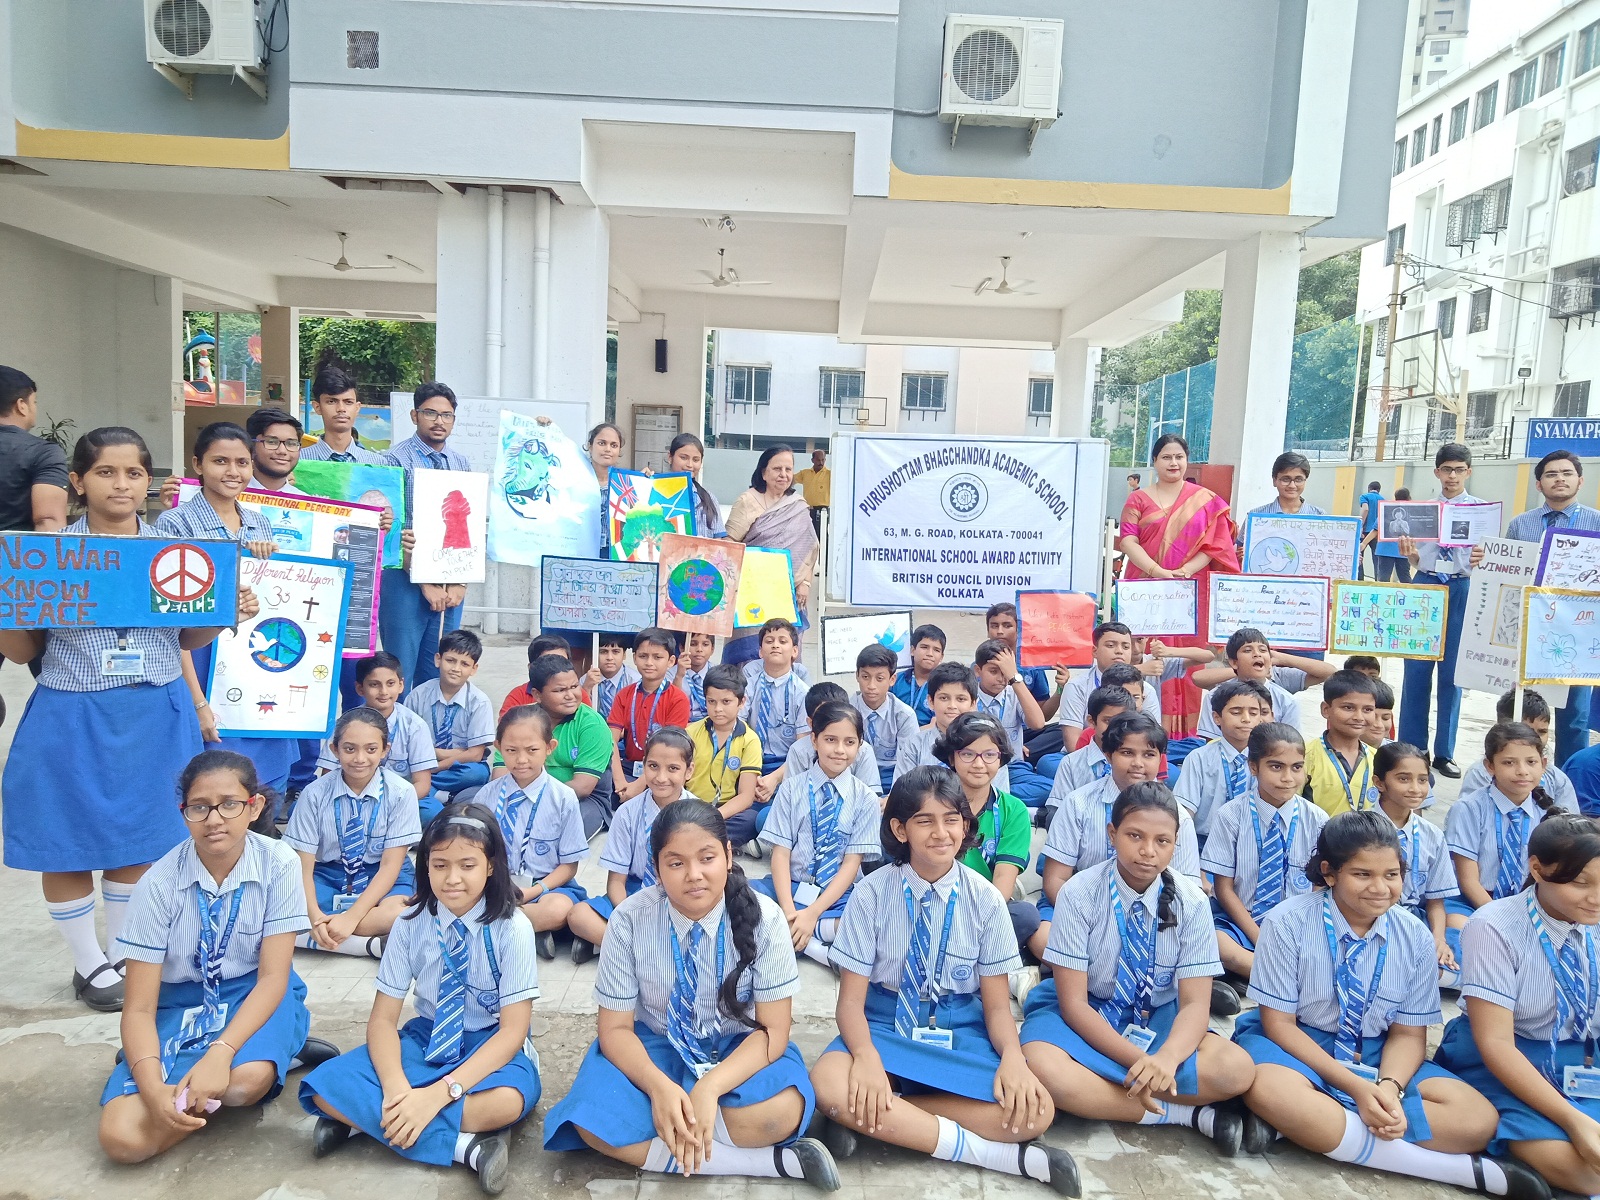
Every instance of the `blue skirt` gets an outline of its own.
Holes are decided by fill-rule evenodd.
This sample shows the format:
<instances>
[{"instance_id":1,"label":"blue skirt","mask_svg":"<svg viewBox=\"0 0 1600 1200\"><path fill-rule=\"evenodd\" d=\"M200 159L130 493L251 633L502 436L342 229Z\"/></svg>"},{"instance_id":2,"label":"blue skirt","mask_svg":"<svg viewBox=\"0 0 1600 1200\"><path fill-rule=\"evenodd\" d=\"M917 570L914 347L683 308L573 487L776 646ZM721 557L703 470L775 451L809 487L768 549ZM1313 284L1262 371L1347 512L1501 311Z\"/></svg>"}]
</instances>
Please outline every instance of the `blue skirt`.
<instances>
[{"instance_id":1,"label":"blue skirt","mask_svg":"<svg viewBox=\"0 0 1600 1200\"><path fill-rule=\"evenodd\" d=\"M771 876L749 880L750 887L776 902L778 898ZM823 919L839 919L843 913L853 888L849 890L823 914ZM791 880L791 899L798 886L798 882Z\"/></svg>"},{"instance_id":2,"label":"blue skirt","mask_svg":"<svg viewBox=\"0 0 1600 1200\"><path fill-rule=\"evenodd\" d=\"M125 686L79 694L36 685L18 726L0 785L6 800L1 812L5 865L24 871L63 873L111 869L154 862L189 836L178 807L174 783L181 769L203 749L192 698L181 677L166 685Z\"/></svg>"},{"instance_id":3,"label":"blue skirt","mask_svg":"<svg viewBox=\"0 0 1600 1200\"><path fill-rule=\"evenodd\" d=\"M585 896L586 902L601 918L609 922L614 914L615 906L608 894L603 893L592 897ZM625 881L626 893L630 897L642 889L643 882L641 877L628 876Z\"/></svg>"},{"instance_id":4,"label":"blue skirt","mask_svg":"<svg viewBox=\"0 0 1600 1200\"><path fill-rule=\"evenodd\" d=\"M580 1150L588 1148L576 1130L583 1129L610 1146L621 1147L647 1142L657 1136L649 1097L604 1056L597 1038L589 1048L568 1094L544 1115L545 1150ZM789 1144L809 1126L815 1106L815 1094L798 1048L791 1041L781 1057L720 1098L722 1108L741 1108L765 1101L792 1087L804 1100L804 1111L795 1133L779 1144ZM697 1083L693 1072L664 1035L657 1034L640 1021L633 1027L653 1063L687 1092ZM721 1038L718 1057L726 1059L749 1034L737 1033Z\"/></svg>"},{"instance_id":5,"label":"blue skirt","mask_svg":"<svg viewBox=\"0 0 1600 1200\"><path fill-rule=\"evenodd\" d=\"M233 1066L262 1061L274 1063L278 1078L262 1101L270 1101L281 1092L287 1077L290 1062L303 1048L310 1029L310 1015L306 1005L307 987L292 969L287 989L277 1008L257 1032L245 1041L233 1058ZM204 995L200 982L161 984L155 1025L162 1044L164 1080L173 1085L197 1063L222 1030L185 1049L177 1047L177 1038L186 1012L203 1005ZM258 982L256 971L222 982L221 997L230 1020ZM126 1061L118 1061L106 1084L99 1102L103 1105L120 1096L136 1094L138 1089Z\"/></svg>"},{"instance_id":6,"label":"blue skirt","mask_svg":"<svg viewBox=\"0 0 1600 1200\"><path fill-rule=\"evenodd\" d=\"M461 1129L464 1100L447 1104L407 1150L390 1145L383 1137L383 1087L365 1044L317 1067L301 1081L299 1094L302 1107L312 1115L323 1116L313 1099L320 1096L362 1131L407 1159L439 1166L450 1166ZM415 1017L399 1030L403 1073L414 1088L432 1084L455 1071L498 1030L498 1025L464 1033L458 1058L438 1065L427 1061L426 1052L433 1026L426 1018ZM525 1101L518 1122L527 1116L540 1098L541 1088L537 1067L523 1050L468 1091L471 1095L502 1087L515 1088Z\"/></svg>"},{"instance_id":7,"label":"blue skirt","mask_svg":"<svg viewBox=\"0 0 1600 1200\"><path fill-rule=\"evenodd\" d=\"M542 899L544 894L565 896L575 904L587 902L593 902L585 888L574 881L564 885L550 889L539 898Z\"/></svg>"},{"instance_id":8,"label":"blue skirt","mask_svg":"<svg viewBox=\"0 0 1600 1200\"><path fill-rule=\"evenodd\" d=\"M1257 1065L1276 1065L1294 1070L1310 1081L1319 1090L1339 1101L1343 1106L1354 1111L1349 1097L1329 1087L1315 1071L1280 1047L1263 1030L1259 1009L1253 1009L1236 1019L1233 1040L1246 1051ZM1414 1143L1430 1140L1432 1135L1417 1085L1431 1078L1455 1078L1450 1071L1425 1059L1407 1085L1407 1094L1401 1105L1408 1121L1403 1140ZM1361 1061L1369 1066L1378 1067L1387 1040L1386 1036L1363 1038ZM1331 1055L1335 1045L1335 1034L1301 1024L1297 1027Z\"/></svg>"},{"instance_id":9,"label":"blue skirt","mask_svg":"<svg viewBox=\"0 0 1600 1200\"><path fill-rule=\"evenodd\" d=\"M1508 1154L1511 1143L1534 1140L1569 1140L1564 1130L1521 1100L1502 1084L1485 1063L1473 1037L1467 1016L1460 1016L1447 1023L1435 1061L1473 1087L1494 1105L1500 1116L1499 1125L1487 1151L1491 1156ZM1549 1041L1516 1037L1516 1047L1537 1067L1546 1063L1550 1053ZM1556 1045L1556 1068L1582 1064L1585 1049L1582 1041L1562 1041ZM1592 1119L1600 1120L1600 1100L1586 1099L1568 1100Z\"/></svg>"},{"instance_id":10,"label":"blue skirt","mask_svg":"<svg viewBox=\"0 0 1600 1200\"><path fill-rule=\"evenodd\" d=\"M1255 942L1246 935L1233 919L1229 916L1214 897L1210 900L1214 927L1218 932L1226 934L1244 949L1253 953L1255 949Z\"/></svg>"},{"instance_id":11,"label":"blue skirt","mask_svg":"<svg viewBox=\"0 0 1600 1200\"><path fill-rule=\"evenodd\" d=\"M1122 1084L1129 1070L1095 1049L1069 1026L1061 1015L1057 987L1053 978L1043 981L1029 992L1020 1036L1024 1047L1030 1042L1046 1042L1064 1051L1077 1063L1110 1082ZM1158 1048L1165 1043L1179 1009L1178 1002L1172 1001L1153 1010L1148 1026L1158 1035L1152 1048ZM1186 1059L1176 1074L1174 1092L1180 1096L1193 1096L1199 1091L1198 1056L1196 1051Z\"/></svg>"},{"instance_id":12,"label":"blue skirt","mask_svg":"<svg viewBox=\"0 0 1600 1200\"><path fill-rule=\"evenodd\" d=\"M941 997L935 1008L937 1027L953 1031L953 1047L948 1050L921 1043L895 1032L896 994L876 984L868 987L864 1010L874 1045L886 1071L902 1094L942 1092L991 1103L995 1101L994 1080L1001 1058L989 1040L981 998L977 993ZM842 1037L834 1039L823 1052L849 1051Z\"/></svg>"},{"instance_id":13,"label":"blue skirt","mask_svg":"<svg viewBox=\"0 0 1600 1200\"><path fill-rule=\"evenodd\" d=\"M347 879L342 862L319 862L314 865L313 874L319 908L326 914L333 915L334 897L345 890ZM395 884L384 898L399 896L409 899L416 893L416 878L412 860L409 854L404 860ZM359 896L371 882L381 864L366 863L356 877L353 893Z\"/></svg>"}]
</instances>

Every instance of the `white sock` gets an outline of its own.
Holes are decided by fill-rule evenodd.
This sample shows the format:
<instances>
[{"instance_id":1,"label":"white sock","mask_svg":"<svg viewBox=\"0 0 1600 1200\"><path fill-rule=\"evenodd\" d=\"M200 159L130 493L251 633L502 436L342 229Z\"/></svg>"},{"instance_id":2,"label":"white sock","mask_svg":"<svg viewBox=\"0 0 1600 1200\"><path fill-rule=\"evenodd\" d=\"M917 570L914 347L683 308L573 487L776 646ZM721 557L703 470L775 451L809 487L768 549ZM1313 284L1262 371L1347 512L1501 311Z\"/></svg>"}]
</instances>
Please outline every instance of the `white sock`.
<instances>
[{"instance_id":1,"label":"white sock","mask_svg":"<svg viewBox=\"0 0 1600 1200\"><path fill-rule=\"evenodd\" d=\"M1424 1148L1402 1140L1388 1141L1378 1139L1366 1128L1356 1114L1346 1111L1346 1132L1338 1146L1326 1156L1330 1159L1475 1190L1475 1178L1471 1154L1447 1154ZM1487 1189L1493 1194L1504 1194L1507 1186L1503 1171L1486 1157L1481 1160Z\"/></svg>"},{"instance_id":2,"label":"white sock","mask_svg":"<svg viewBox=\"0 0 1600 1200\"><path fill-rule=\"evenodd\" d=\"M1206 1137L1212 1136L1214 1129L1215 1109L1211 1106L1192 1106L1162 1101L1162 1111L1153 1113L1147 1111L1138 1123L1145 1125L1178 1125L1195 1129Z\"/></svg>"},{"instance_id":3,"label":"white sock","mask_svg":"<svg viewBox=\"0 0 1600 1200\"><path fill-rule=\"evenodd\" d=\"M483 1147L488 1144L487 1140L474 1148L473 1143L481 1134L463 1132L458 1134L453 1156L454 1162L473 1170L477 1170L477 1161L480 1157Z\"/></svg>"},{"instance_id":4,"label":"white sock","mask_svg":"<svg viewBox=\"0 0 1600 1200\"><path fill-rule=\"evenodd\" d=\"M825 966L830 966L829 948L818 936L813 936L802 950L803 954L808 958Z\"/></svg>"},{"instance_id":5,"label":"white sock","mask_svg":"<svg viewBox=\"0 0 1600 1200\"><path fill-rule=\"evenodd\" d=\"M1041 1182L1049 1183L1048 1159L1039 1147L1029 1147L1020 1154L1018 1145L987 1140L945 1117L938 1117L939 1139L932 1157L945 1161L961 1162L1014 1175L1024 1174Z\"/></svg>"},{"instance_id":6,"label":"white sock","mask_svg":"<svg viewBox=\"0 0 1600 1200\"><path fill-rule=\"evenodd\" d=\"M109 961L101 947L94 923L95 897L92 892L86 896L62 902L47 902L47 908L58 930L64 938L73 957L75 971L86 980L99 968ZM109 986L109 976L98 981L100 986Z\"/></svg>"},{"instance_id":7,"label":"white sock","mask_svg":"<svg viewBox=\"0 0 1600 1200\"><path fill-rule=\"evenodd\" d=\"M128 911L128 903L135 885L119 883L102 876L101 893L103 903L106 929L106 957L114 962L124 957L117 944L125 923Z\"/></svg>"},{"instance_id":8,"label":"white sock","mask_svg":"<svg viewBox=\"0 0 1600 1200\"><path fill-rule=\"evenodd\" d=\"M380 941L377 937L352 934L336 947L333 953L357 957L380 957L378 950Z\"/></svg>"},{"instance_id":9,"label":"white sock","mask_svg":"<svg viewBox=\"0 0 1600 1200\"><path fill-rule=\"evenodd\" d=\"M773 1178L802 1178L802 1173L798 1157L792 1149L781 1149L783 1164L781 1172L773 1147L737 1147L717 1138L713 1145L710 1158L701 1164L696 1175L737 1176ZM650 1141L643 1170L682 1175L681 1165L658 1136Z\"/></svg>"},{"instance_id":10,"label":"white sock","mask_svg":"<svg viewBox=\"0 0 1600 1200\"><path fill-rule=\"evenodd\" d=\"M675 1158L670 1152L662 1138L654 1137L649 1144L643 1169L650 1172L682 1174Z\"/></svg>"},{"instance_id":11,"label":"white sock","mask_svg":"<svg viewBox=\"0 0 1600 1200\"><path fill-rule=\"evenodd\" d=\"M831 946L836 937L840 919L832 918L822 918L818 923L815 932L818 937Z\"/></svg>"}]
</instances>

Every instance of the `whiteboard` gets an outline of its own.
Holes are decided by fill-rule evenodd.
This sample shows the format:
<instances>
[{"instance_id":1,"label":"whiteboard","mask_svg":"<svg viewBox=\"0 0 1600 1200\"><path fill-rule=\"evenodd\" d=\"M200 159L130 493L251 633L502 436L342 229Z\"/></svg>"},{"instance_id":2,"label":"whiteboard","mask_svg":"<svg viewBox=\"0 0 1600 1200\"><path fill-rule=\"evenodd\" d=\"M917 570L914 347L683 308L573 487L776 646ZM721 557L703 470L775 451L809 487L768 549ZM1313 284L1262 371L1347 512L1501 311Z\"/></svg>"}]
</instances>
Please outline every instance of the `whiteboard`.
<instances>
[{"instance_id":1,"label":"whiteboard","mask_svg":"<svg viewBox=\"0 0 1600 1200\"><path fill-rule=\"evenodd\" d=\"M553 401L539 402L523 399L468 397L458 397L457 419L449 442L450 448L466 456L474 471L493 473L498 448L499 411L504 408L531 418L546 415L580 446L584 444L591 421L587 403L571 401ZM397 423L411 424L409 416L398 412Z\"/></svg>"}]
</instances>

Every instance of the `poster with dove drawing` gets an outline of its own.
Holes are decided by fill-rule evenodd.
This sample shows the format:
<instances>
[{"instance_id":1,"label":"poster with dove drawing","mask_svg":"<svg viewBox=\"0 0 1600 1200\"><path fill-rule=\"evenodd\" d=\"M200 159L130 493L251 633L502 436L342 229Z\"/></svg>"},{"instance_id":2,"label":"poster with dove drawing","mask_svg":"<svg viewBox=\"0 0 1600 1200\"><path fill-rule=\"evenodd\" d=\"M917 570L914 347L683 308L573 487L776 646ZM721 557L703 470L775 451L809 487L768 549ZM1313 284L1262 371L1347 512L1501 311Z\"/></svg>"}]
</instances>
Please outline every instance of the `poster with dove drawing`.
<instances>
[{"instance_id":1,"label":"poster with dove drawing","mask_svg":"<svg viewBox=\"0 0 1600 1200\"><path fill-rule=\"evenodd\" d=\"M413 583L460 584L482 582L486 575L488 474L472 472L419 469L413 475L412 516L415 541L410 560L410 577Z\"/></svg>"}]
</instances>

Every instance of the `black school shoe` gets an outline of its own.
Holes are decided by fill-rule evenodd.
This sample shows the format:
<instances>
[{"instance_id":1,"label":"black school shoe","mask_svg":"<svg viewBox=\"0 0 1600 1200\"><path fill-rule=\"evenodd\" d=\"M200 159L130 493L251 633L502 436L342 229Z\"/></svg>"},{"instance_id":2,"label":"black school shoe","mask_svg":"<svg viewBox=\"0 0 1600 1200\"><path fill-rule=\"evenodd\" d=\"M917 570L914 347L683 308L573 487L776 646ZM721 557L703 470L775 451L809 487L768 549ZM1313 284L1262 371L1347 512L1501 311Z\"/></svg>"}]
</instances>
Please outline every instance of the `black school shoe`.
<instances>
[{"instance_id":1,"label":"black school shoe","mask_svg":"<svg viewBox=\"0 0 1600 1200\"><path fill-rule=\"evenodd\" d=\"M842 1123L829 1119L824 1120L821 1140L836 1160L843 1160L851 1158L857 1153L859 1142L857 1134Z\"/></svg>"},{"instance_id":2,"label":"black school shoe","mask_svg":"<svg viewBox=\"0 0 1600 1200\"><path fill-rule=\"evenodd\" d=\"M1025 1170L1021 1170L1027 1149L1038 1147L1046 1156L1050 1172L1049 1187L1055 1192L1072 1200L1078 1200L1082 1193L1081 1180L1075 1159L1067 1150L1049 1145L1040 1139L1018 1144L1019 1174L1024 1178L1030 1178Z\"/></svg>"},{"instance_id":3,"label":"black school shoe","mask_svg":"<svg viewBox=\"0 0 1600 1200\"><path fill-rule=\"evenodd\" d=\"M1213 1130L1210 1136L1222 1157L1229 1158L1237 1157L1242 1148L1245 1122L1243 1116L1231 1107L1215 1106L1213 1110Z\"/></svg>"},{"instance_id":4,"label":"black school shoe","mask_svg":"<svg viewBox=\"0 0 1600 1200\"><path fill-rule=\"evenodd\" d=\"M314 1157L319 1159L327 1156L351 1140L352 1130L350 1126L327 1116L318 1116L314 1127L312 1148Z\"/></svg>"},{"instance_id":5,"label":"black school shoe","mask_svg":"<svg viewBox=\"0 0 1600 1200\"><path fill-rule=\"evenodd\" d=\"M597 949L594 944L580 937L574 936L572 946L571 957L574 965L583 965L596 957Z\"/></svg>"},{"instance_id":6,"label":"black school shoe","mask_svg":"<svg viewBox=\"0 0 1600 1200\"><path fill-rule=\"evenodd\" d=\"M299 1052L291 1061L290 1070L310 1070L339 1056L341 1052L338 1046L326 1040L309 1035Z\"/></svg>"},{"instance_id":7,"label":"black school shoe","mask_svg":"<svg viewBox=\"0 0 1600 1200\"><path fill-rule=\"evenodd\" d=\"M538 958L544 961L553 961L556 955L556 943L554 931L536 931L536 951Z\"/></svg>"},{"instance_id":8,"label":"black school shoe","mask_svg":"<svg viewBox=\"0 0 1600 1200\"><path fill-rule=\"evenodd\" d=\"M476 1157L476 1170L480 1188L486 1195L497 1195L504 1190L509 1172L509 1135L504 1130L496 1133L477 1135L469 1145L467 1155L469 1163Z\"/></svg>"},{"instance_id":9,"label":"black school shoe","mask_svg":"<svg viewBox=\"0 0 1600 1200\"><path fill-rule=\"evenodd\" d=\"M1213 980L1210 1007L1211 1015L1217 1017L1229 1017L1236 1016L1242 1011L1242 1001L1239 994L1232 985L1220 978Z\"/></svg>"},{"instance_id":10,"label":"black school shoe","mask_svg":"<svg viewBox=\"0 0 1600 1200\"><path fill-rule=\"evenodd\" d=\"M785 1149L793 1150L799 1162L802 1178L820 1191L831 1192L838 1191L841 1185L834 1160L828 1148L822 1143L812 1138L801 1137L787 1147L773 1147L773 1152L779 1176L783 1178L789 1178L784 1168L783 1155Z\"/></svg>"},{"instance_id":11,"label":"black school shoe","mask_svg":"<svg viewBox=\"0 0 1600 1200\"><path fill-rule=\"evenodd\" d=\"M1492 1157L1473 1154L1472 1159L1476 1188L1482 1194L1492 1194L1487 1191L1481 1162L1486 1158L1493 1162L1504 1172L1507 1182L1506 1200L1551 1200L1552 1190L1543 1177L1525 1163L1508 1157Z\"/></svg>"},{"instance_id":12,"label":"black school shoe","mask_svg":"<svg viewBox=\"0 0 1600 1200\"><path fill-rule=\"evenodd\" d=\"M1451 758L1437 756L1432 759L1433 769L1448 778L1459 780L1462 776L1462 770Z\"/></svg>"},{"instance_id":13,"label":"black school shoe","mask_svg":"<svg viewBox=\"0 0 1600 1200\"><path fill-rule=\"evenodd\" d=\"M80 1000L88 1007L99 1012L121 1012L124 1000L124 982L122 976L114 965L108 962L93 971L87 978L75 971L72 984L75 997ZM108 976L111 982L97 985L95 981Z\"/></svg>"}]
</instances>

